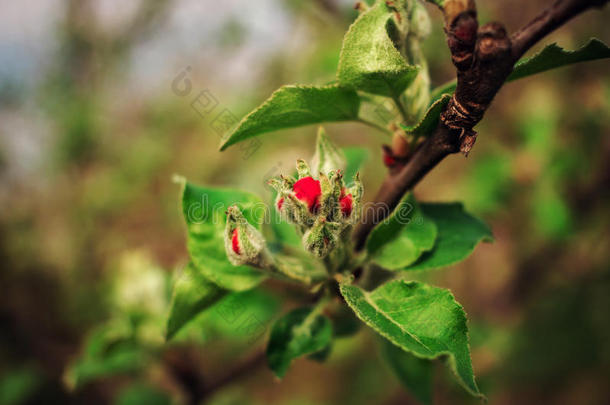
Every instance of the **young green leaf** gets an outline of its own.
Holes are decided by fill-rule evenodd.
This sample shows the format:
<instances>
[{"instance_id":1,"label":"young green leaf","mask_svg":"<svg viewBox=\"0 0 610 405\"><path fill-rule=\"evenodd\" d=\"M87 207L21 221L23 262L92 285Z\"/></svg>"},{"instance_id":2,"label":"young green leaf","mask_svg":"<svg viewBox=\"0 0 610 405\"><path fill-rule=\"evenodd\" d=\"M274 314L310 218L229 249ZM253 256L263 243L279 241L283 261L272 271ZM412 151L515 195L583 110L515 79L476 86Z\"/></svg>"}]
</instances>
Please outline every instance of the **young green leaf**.
<instances>
[{"instance_id":1,"label":"young green leaf","mask_svg":"<svg viewBox=\"0 0 610 405\"><path fill-rule=\"evenodd\" d=\"M398 236L407 223L411 221L414 211L414 199L412 194L407 194L400 202L388 218L378 224L371 232L366 242L366 249L369 255L374 255L386 244Z\"/></svg>"},{"instance_id":2,"label":"young green leaf","mask_svg":"<svg viewBox=\"0 0 610 405\"><path fill-rule=\"evenodd\" d=\"M402 128L408 133L418 137L422 136L427 137L434 131L438 124L440 117L440 115L447 105L452 96L444 94L429 107L424 116L420 121L420 122L413 126L408 126L401 124Z\"/></svg>"},{"instance_id":3,"label":"young green leaf","mask_svg":"<svg viewBox=\"0 0 610 405\"><path fill-rule=\"evenodd\" d=\"M214 304L229 292L219 287L206 278L201 272L197 270L193 264L189 263L178 276L173 286L172 296L167 324L166 335L167 340L171 339L184 325L203 311Z\"/></svg>"},{"instance_id":4,"label":"young green leaf","mask_svg":"<svg viewBox=\"0 0 610 405\"><path fill-rule=\"evenodd\" d=\"M427 203L421 205L424 214L432 219L438 227L438 236L436 244L432 250L423 254L413 265L405 270L423 270L440 268L460 262L469 256L480 241L493 241L493 236L489 227L480 220L466 212L461 203Z\"/></svg>"},{"instance_id":5,"label":"young green leaf","mask_svg":"<svg viewBox=\"0 0 610 405\"><path fill-rule=\"evenodd\" d=\"M383 267L390 270L400 270L413 263L425 252L433 248L437 234L437 228L433 221L424 215L412 194L406 195L388 219L375 227L367 240L366 248L368 253L374 262Z\"/></svg>"},{"instance_id":6,"label":"young green leaf","mask_svg":"<svg viewBox=\"0 0 610 405\"><path fill-rule=\"evenodd\" d=\"M341 85L367 92L395 98L399 96L410 84L415 78L419 68L408 64L397 49L388 34L388 26L394 23L392 17L392 12L384 2L377 2L373 7L362 13L350 27L344 38L337 75Z\"/></svg>"},{"instance_id":7,"label":"young green leaf","mask_svg":"<svg viewBox=\"0 0 610 405\"><path fill-rule=\"evenodd\" d=\"M566 50L554 43L547 46L540 52L532 57L522 59L516 63L514 70L506 81L512 81L553 69L576 63L591 61L601 59L610 58L610 47L597 38L593 38L579 49L572 51ZM452 94L455 90L457 82L454 80L438 87L432 90L432 101L436 101L444 94Z\"/></svg>"},{"instance_id":8,"label":"young green leaf","mask_svg":"<svg viewBox=\"0 0 610 405\"><path fill-rule=\"evenodd\" d=\"M450 367L463 387L474 396L483 397L475 382L471 363L465 313L449 291L417 282L409 282L402 280L393 280L370 292L365 291L357 286L344 284L339 287L347 303L361 320L394 344L420 358L433 359L447 356Z\"/></svg>"},{"instance_id":9,"label":"young green leaf","mask_svg":"<svg viewBox=\"0 0 610 405\"><path fill-rule=\"evenodd\" d=\"M269 366L279 379L284 377L289 367L292 360L301 356L315 353L325 349L331 343L332 335L332 328L330 320L326 317L317 313L311 308L299 308L290 312L276 322L273 327L271 333L270 340L267 347L267 358Z\"/></svg>"},{"instance_id":10,"label":"young green leaf","mask_svg":"<svg viewBox=\"0 0 610 405\"><path fill-rule=\"evenodd\" d=\"M211 308L192 321L205 339L213 336L234 347L249 347L263 338L272 320L280 314L278 312L281 308L281 303L278 297L261 288L255 288L247 291L237 292L232 292L223 298Z\"/></svg>"},{"instance_id":11,"label":"young green leaf","mask_svg":"<svg viewBox=\"0 0 610 405\"><path fill-rule=\"evenodd\" d=\"M336 146L329 137L323 127L321 125L318 130L315 152L311 162L311 169L314 176L317 177L321 173L327 174L331 171L338 170L344 170L346 165L346 159L343 151Z\"/></svg>"},{"instance_id":12,"label":"young green leaf","mask_svg":"<svg viewBox=\"0 0 610 405\"><path fill-rule=\"evenodd\" d=\"M355 147L349 147L347 148L343 148L343 152L345 156L347 162L344 174L344 180L347 185L351 184L354 177L361 169L363 165L369 157L369 153L367 149L363 148Z\"/></svg>"},{"instance_id":13,"label":"young green leaf","mask_svg":"<svg viewBox=\"0 0 610 405\"><path fill-rule=\"evenodd\" d=\"M548 45L540 52L529 58L525 58L517 62L513 71L509 77L508 81L516 80L525 77L567 65L600 59L610 58L610 48L603 42L596 38L591 38L589 42L577 50L571 51L563 49L555 43Z\"/></svg>"},{"instance_id":14,"label":"young green leaf","mask_svg":"<svg viewBox=\"0 0 610 405\"><path fill-rule=\"evenodd\" d=\"M386 339L380 339L382 357L405 388L421 403L425 405L431 405L433 397L433 377L434 365L431 360L419 358L403 350Z\"/></svg>"},{"instance_id":15,"label":"young green leaf","mask_svg":"<svg viewBox=\"0 0 610 405\"><path fill-rule=\"evenodd\" d=\"M360 99L355 91L335 85L330 85L318 87L314 86L301 86L291 85L282 87L273 93L263 104L243 118L234 130L223 141L220 150L224 150L231 145L261 134L277 130L327 122L354 120L358 119L358 113L360 105Z\"/></svg>"},{"instance_id":16,"label":"young green leaf","mask_svg":"<svg viewBox=\"0 0 610 405\"><path fill-rule=\"evenodd\" d=\"M255 269L247 266L235 266L230 263L226 255L224 238L227 208L232 205L237 204L250 224L258 227L264 213L262 201L256 196L247 192L235 190L199 187L182 180L184 184L182 203L183 213L187 227L187 246L191 259L197 270L201 271L204 276L218 286L225 289L238 291L250 289L260 283L264 277L262 273Z\"/></svg>"}]
</instances>

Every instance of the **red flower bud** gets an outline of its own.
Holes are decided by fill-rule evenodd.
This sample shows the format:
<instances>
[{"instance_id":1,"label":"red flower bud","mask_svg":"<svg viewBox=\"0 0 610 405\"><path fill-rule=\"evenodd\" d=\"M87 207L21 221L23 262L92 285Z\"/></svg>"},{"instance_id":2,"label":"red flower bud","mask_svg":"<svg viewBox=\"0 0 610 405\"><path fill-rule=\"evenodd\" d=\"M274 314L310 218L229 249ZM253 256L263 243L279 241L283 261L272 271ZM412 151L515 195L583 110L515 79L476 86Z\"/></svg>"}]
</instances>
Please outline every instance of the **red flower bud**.
<instances>
[{"instance_id":1,"label":"red flower bud","mask_svg":"<svg viewBox=\"0 0 610 405\"><path fill-rule=\"evenodd\" d=\"M284 198L280 198L277 202L277 207L278 211L280 211L282 207L284 202Z\"/></svg>"},{"instance_id":2,"label":"red flower bud","mask_svg":"<svg viewBox=\"0 0 610 405\"><path fill-rule=\"evenodd\" d=\"M342 213L344 217L349 217L351 214L353 206L353 199L352 194L347 194L349 195L342 196L340 199L340 206Z\"/></svg>"},{"instance_id":3,"label":"red flower bud","mask_svg":"<svg viewBox=\"0 0 610 405\"><path fill-rule=\"evenodd\" d=\"M316 180L311 177L304 177L296 182L293 187L294 192L296 197L307 205L310 212L314 212L318 208L319 204L319 200L321 193L320 181Z\"/></svg>"},{"instance_id":4,"label":"red flower bud","mask_svg":"<svg viewBox=\"0 0 610 405\"><path fill-rule=\"evenodd\" d=\"M239 245L238 234L238 230L239 229L235 228L232 233L232 249L237 255L241 254L241 250Z\"/></svg>"}]
</instances>

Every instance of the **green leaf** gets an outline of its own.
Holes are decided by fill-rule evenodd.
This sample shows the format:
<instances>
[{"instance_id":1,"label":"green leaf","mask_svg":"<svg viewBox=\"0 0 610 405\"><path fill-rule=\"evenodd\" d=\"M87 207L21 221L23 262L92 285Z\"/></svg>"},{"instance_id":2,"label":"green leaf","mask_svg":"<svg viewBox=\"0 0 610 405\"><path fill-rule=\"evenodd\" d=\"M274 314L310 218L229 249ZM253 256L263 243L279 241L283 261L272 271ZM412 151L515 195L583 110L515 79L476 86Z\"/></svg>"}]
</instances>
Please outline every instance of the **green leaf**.
<instances>
[{"instance_id":1,"label":"green leaf","mask_svg":"<svg viewBox=\"0 0 610 405\"><path fill-rule=\"evenodd\" d=\"M273 327L271 333L270 340L267 347L267 358L269 366L280 379L286 374L292 360L301 356L315 353L324 349L330 344L332 337L332 328L330 320L326 317L315 312L310 308L299 308L290 312L276 322Z\"/></svg>"},{"instance_id":2,"label":"green leaf","mask_svg":"<svg viewBox=\"0 0 610 405\"><path fill-rule=\"evenodd\" d=\"M407 270L423 270L440 268L460 262L469 256L480 241L493 241L493 236L489 227L477 218L465 212L461 203L427 203L421 205L423 212L435 222L438 228L438 238L434 247L431 251L424 253L414 265L408 267Z\"/></svg>"},{"instance_id":3,"label":"green leaf","mask_svg":"<svg viewBox=\"0 0 610 405\"><path fill-rule=\"evenodd\" d=\"M408 126L401 124L402 127L407 133L415 135L417 137L422 136L427 137L434 131L438 124L440 117L440 115L444 110L451 98L450 95L444 94L430 106L423 117L420 122L413 126Z\"/></svg>"},{"instance_id":4,"label":"green leaf","mask_svg":"<svg viewBox=\"0 0 610 405\"><path fill-rule=\"evenodd\" d=\"M433 377L434 365L431 360L419 358L401 349L387 340L382 338L381 343L381 354L383 358L404 387L421 403L427 405L431 405L433 397Z\"/></svg>"},{"instance_id":5,"label":"green leaf","mask_svg":"<svg viewBox=\"0 0 610 405\"><path fill-rule=\"evenodd\" d=\"M250 347L265 335L271 320L277 316L281 304L278 298L269 292L261 288L257 288L242 292L236 292L229 294L207 311L193 321L189 329L203 334L206 339L212 339L224 342L233 346L237 345Z\"/></svg>"},{"instance_id":6,"label":"green leaf","mask_svg":"<svg viewBox=\"0 0 610 405\"><path fill-rule=\"evenodd\" d=\"M344 284L340 286L341 292L347 303L361 320L395 345L411 353L420 358L433 359L447 356L450 367L463 387L474 396L483 397L475 383L470 356L465 313L449 291L417 282L409 282L402 280L393 280L370 292L364 291L360 287Z\"/></svg>"},{"instance_id":7,"label":"green leaf","mask_svg":"<svg viewBox=\"0 0 610 405\"><path fill-rule=\"evenodd\" d=\"M414 211L414 199L412 194L407 194L400 202L388 218L378 224L371 232L366 242L366 249L369 255L375 255L386 244L397 237L408 222L411 221Z\"/></svg>"},{"instance_id":8,"label":"green leaf","mask_svg":"<svg viewBox=\"0 0 610 405\"><path fill-rule=\"evenodd\" d=\"M226 189L198 187L183 180L184 186L182 204L183 212L187 227L187 247L193 263L197 269L208 279L220 287L225 289L238 291L250 289L260 283L265 276L257 270L247 266L235 266L229 262L226 256L224 240L224 232L226 220L226 209L233 204L237 204L250 224L259 228L266 208L258 197L248 192Z\"/></svg>"},{"instance_id":9,"label":"green leaf","mask_svg":"<svg viewBox=\"0 0 610 405\"><path fill-rule=\"evenodd\" d=\"M374 262L383 267L390 270L400 270L413 263L425 252L433 248L437 234L437 228L433 221L424 215L412 194L408 194L401 201L390 217L375 227L367 240L366 248L368 253Z\"/></svg>"},{"instance_id":10,"label":"green leaf","mask_svg":"<svg viewBox=\"0 0 610 405\"><path fill-rule=\"evenodd\" d=\"M345 169L346 163L346 159L342 150L337 147L332 141L322 126L321 125L318 129L315 152L310 165L312 173L316 176L320 173L328 174L331 171L340 169L341 170Z\"/></svg>"},{"instance_id":11,"label":"green leaf","mask_svg":"<svg viewBox=\"0 0 610 405\"><path fill-rule=\"evenodd\" d=\"M347 148L343 148L343 152L345 156L347 163L344 174L344 180L348 186L354 177L361 169L363 165L369 157L369 153L367 149L358 147L349 147Z\"/></svg>"},{"instance_id":12,"label":"green leaf","mask_svg":"<svg viewBox=\"0 0 610 405\"><path fill-rule=\"evenodd\" d=\"M516 80L525 77L567 65L600 59L610 58L610 48L603 42L593 37L589 42L576 51L566 51L555 43L548 45L539 53L529 58L525 58L517 62L511 75L509 76L508 81Z\"/></svg>"},{"instance_id":13,"label":"green leaf","mask_svg":"<svg viewBox=\"0 0 610 405\"><path fill-rule=\"evenodd\" d=\"M341 85L367 92L395 98L399 96L412 82L416 77L419 67L408 64L397 49L388 34L388 27L395 24L392 19L392 12L384 2L379 2L368 10L360 15L350 27L344 38L337 75Z\"/></svg>"},{"instance_id":14,"label":"green leaf","mask_svg":"<svg viewBox=\"0 0 610 405\"><path fill-rule=\"evenodd\" d=\"M220 150L224 150L231 145L261 134L277 130L327 122L354 120L358 119L358 113L360 105L360 99L355 91L335 85L331 85L319 87L290 85L282 87L273 93L263 104L243 118L237 126L222 143Z\"/></svg>"},{"instance_id":15,"label":"green leaf","mask_svg":"<svg viewBox=\"0 0 610 405\"><path fill-rule=\"evenodd\" d=\"M172 296L167 324L166 337L167 340L171 339L183 326L207 308L214 304L228 293L228 291L219 287L207 279L201 272L196 269L192 263L189 263L182 271L174 283Z\"/></svg>"},{"instance_id":16,"label":"green leaf","mask_svg":"<svg viewBox=\"0 0 610 405\"><path fill-rule=\"evenodd\" d=\"M302 247L302 237L298 235L296 227L295 227L284 220L278 213L274 212L272 217L273 219L271 226L276 243L279 247L278 250L285 245L293 247L298 249ZM274 206L274 198L269 206Z\"/></svg>"},{"instance_id":17,"label":"green leaf","mask_svg":"<svg viewBox=\"0 0 610 405\"><path fill-rule=\"evenodd\" d=\"M539 73L564 66L577 63L591 61L601 59L610 58L610 48L603 42L596 38L591 38L589 42L576 51L568 51L562 48L555 43L547 46L540 52L532 57L522 59L516 63L514 70L506 81L511 81L516 80ZM432 100L436 101L444 94L453 94L456 88L457 82L453 80L438 87L432 90Z\"/></svg>"}]
</instances>

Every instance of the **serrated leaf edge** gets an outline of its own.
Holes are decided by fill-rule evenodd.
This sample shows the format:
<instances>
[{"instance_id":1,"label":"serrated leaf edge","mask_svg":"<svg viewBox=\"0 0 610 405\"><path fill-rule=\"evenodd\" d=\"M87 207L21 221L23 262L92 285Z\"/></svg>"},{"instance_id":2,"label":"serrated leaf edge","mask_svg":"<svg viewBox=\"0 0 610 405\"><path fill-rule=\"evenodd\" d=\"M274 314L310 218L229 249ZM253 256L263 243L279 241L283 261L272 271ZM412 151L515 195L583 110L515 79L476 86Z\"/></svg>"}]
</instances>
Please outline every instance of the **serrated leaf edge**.
<instances>
[{"instance_id":1,"label":"serrated leaf edge","mask_svg":"<svg viewBox=\"0 0 610 405\"><path fill-rule=\"evenodd\" d=\"M457 363L454 355L450 352L442 351L436 355L427 356L418 354L405 349L398 343L387 333L372 325L367 322L354 307L347 298L345 301L359 319L376 332L401 349L413 355L418 358L432 360L446 356L452 372L455 376L459 384L472 395L478 398L486 400L486 396L479 391L475 381L476 392L463 381L457 370ZM436 288L448 294L451 298L452 302L456 304L463 319L466 325L468 320L467 315L462 305L456 301L454 296L449 290L420 283L429 287ZM346 284L340 284L340 292L345 299L344 287L353 287L364 293L368 292L361 289L357 286ZM419 282L402 280L398 279L393 281L408 284L416 284ZM470 355L470 337L467 332L467 346ZM367 296L363 294L367 302L370 303ZM394 325L396 322L391 320ZM388 319L384 315L384 319ZM474 370L473 372L473 380L474 378ZM377 309L375 305L373 308Z\"/></svg>"},{"instance_id":2,"label":"serrated leaf edge","mask_svg":"<svg viewBox=\"0 0 610 405\"><path fill-rule=\"evenodd\" d=\"M238 141L230 142L233 135L250 117L264 108L271 103L278 93L286 89L296 88L297 89L305 89L309 90L314 89L330 89L334 88L354 91L352 89L342 86L338 83L333 83L331 84L316 86L318 85L302 85L298 84L288 85L284 85L274 91L264 102L241 119L229 136L228 135L226 140L221 140L221 144L218 150L223 151L230 146L249 138L249 137ZM266 131L260 132L253 136L261 135L262 134L275 131L275 130Z\"/></svg>"},{"instance_id":3,"label":"serrated leaf edge","mask_svg":"<svg viewBox=\"0 0 610 405\"><path fill-rule=\"evenodd\" d=\"M481 225L486 229L487 233L476 240L473 244L472 249L468 250L468 253L465 258L456 260L441 266L432 266L413 269L423 257L423 255L419 257L417 261L402 269L401 271L422 271L435 270L447 267L452 266L463 261L473 253L479 243L486 242L491 243L495 241L492 231L486 223L477 217L465 210L464 204L457 202L452 203L443 203L449 205L455 205L460 207L463 212ZM434 251L436 244L435 242L435 246L431 249L425 252L425 253ZM426 204L426 201L419 204ZM434 204L444 204L442 203L431 203ZM437 235L437 241L438 239L438 233Z\"/></svg>"}]
</instances>

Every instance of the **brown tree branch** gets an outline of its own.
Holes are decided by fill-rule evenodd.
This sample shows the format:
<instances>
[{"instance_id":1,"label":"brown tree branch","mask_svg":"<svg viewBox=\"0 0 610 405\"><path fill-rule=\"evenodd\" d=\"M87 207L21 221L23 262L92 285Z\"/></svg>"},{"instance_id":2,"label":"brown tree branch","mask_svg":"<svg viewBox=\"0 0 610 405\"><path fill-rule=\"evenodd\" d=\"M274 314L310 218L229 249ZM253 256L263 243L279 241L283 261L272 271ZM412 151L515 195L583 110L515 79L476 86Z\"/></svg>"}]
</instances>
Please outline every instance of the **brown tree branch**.
<instances>
[{"instance_id":1,"label":"brown tree branch","mask_svg":"<svg viewBox=\"0 0 610 405\"><path fill-rule=\"evenodd\" d=\"M517 62L519 58L537 42L572 18L590 8L603 7L609 0L574 0L570 1L556 0L552 6L545 10L528 24L516 32L511 36L513 60Z\"/></svg>"},{"instance_id":2,"label":"brown tree branch","mask_svg":"<svg viewBox=\"0 0 610 405\"><path fill-rule=\"evenodd\" d=\"M407 163L397 172L388 174L376 196L373 208L366 210L362 221L355 232L356 249L362 249L371 230L393 210L406 192L410 190L434 167L449 154L461 152L467 155L476 140L476 133L472 129L482 118L494 97L502 86L519 58L535 43L569 20L587 9L605 5L610 0L558 0L512 36L508 36L502 24L493 22L478 28L476 9L472 0L447 0L444 7L447 41L457 73L457 85L455 93L442 114L438 126L428 139L418 148Z\"/></svg>"},{"instance_id":3,"label":"brown tree branch","mask_svg":"<svg viewBox=\"0 0 610 405\"><path fill-rule=\"evenodd\" d=\"M187 397L188 404L193 405L201 404L210 399L218 391L244 378L257 372L265 363L266 355L264 350L258 350L253 353L247 358L229 368L219 376L214 378L205 376L202 371L200 360L189 347L171 349L164 354L164 364L176 380L183 388Z\"/></svg>"}]
</instances>

